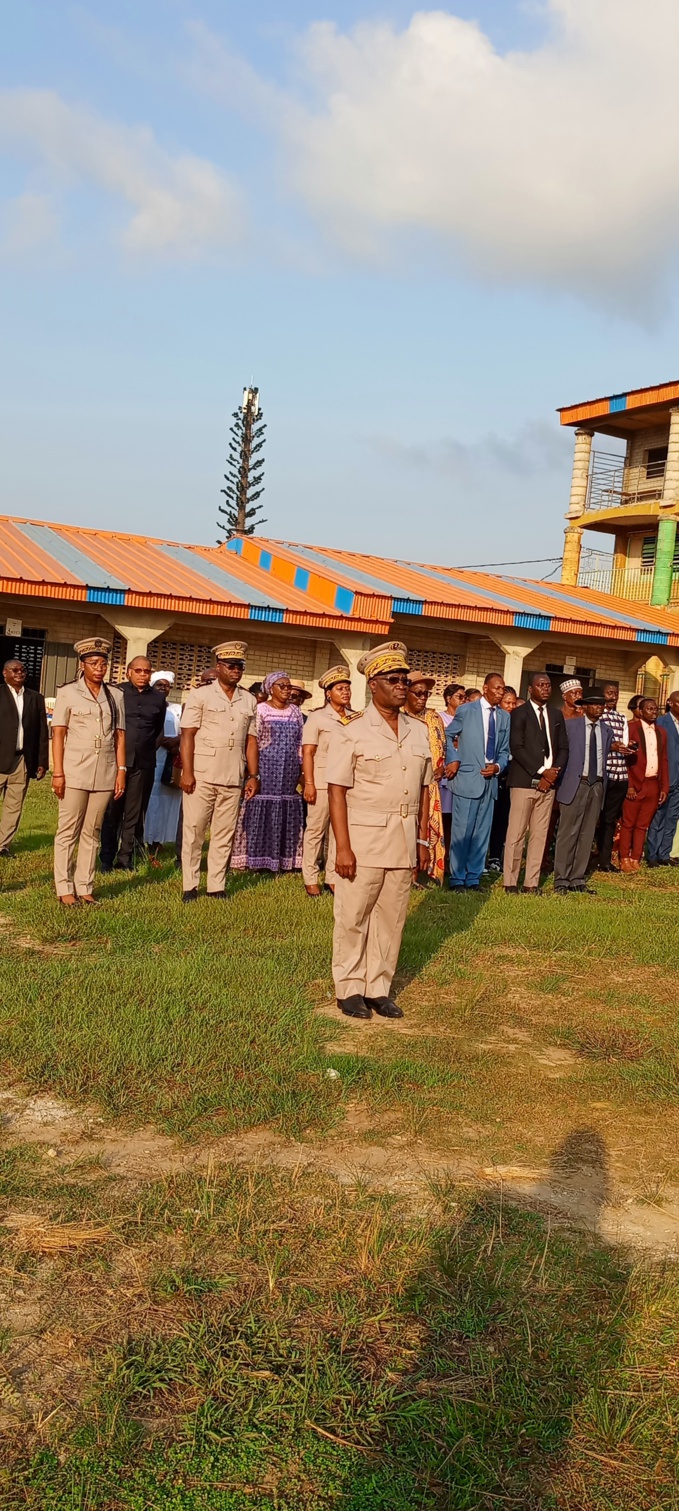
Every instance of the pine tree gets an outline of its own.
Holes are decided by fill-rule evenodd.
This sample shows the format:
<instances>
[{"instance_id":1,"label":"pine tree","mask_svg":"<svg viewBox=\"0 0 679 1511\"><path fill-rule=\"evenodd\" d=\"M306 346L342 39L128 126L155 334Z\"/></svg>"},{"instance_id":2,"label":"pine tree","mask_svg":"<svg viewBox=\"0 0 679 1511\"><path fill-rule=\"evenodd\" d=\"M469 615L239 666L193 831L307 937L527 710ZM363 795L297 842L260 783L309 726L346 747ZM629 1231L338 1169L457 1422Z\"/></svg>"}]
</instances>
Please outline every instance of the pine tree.
<instances>
[{"instance_id":1,"label":"pine tree","mask_svg":"<svg viewBox=\"0 0 679 1511\"><path fill-rule=\"evenodd\" d=\"M229 538L235 535L252 535L257 525L267 521L256 518L263 506L256 502L263 492L264 461L263 454L265 425L259 406L259 390L254 387L244 388L242 406L233 413L224 489L220 490L225 495L226 503L218 506L220 514L226 515L226 523L216 522Z\"/></svg>"}]
</instances>

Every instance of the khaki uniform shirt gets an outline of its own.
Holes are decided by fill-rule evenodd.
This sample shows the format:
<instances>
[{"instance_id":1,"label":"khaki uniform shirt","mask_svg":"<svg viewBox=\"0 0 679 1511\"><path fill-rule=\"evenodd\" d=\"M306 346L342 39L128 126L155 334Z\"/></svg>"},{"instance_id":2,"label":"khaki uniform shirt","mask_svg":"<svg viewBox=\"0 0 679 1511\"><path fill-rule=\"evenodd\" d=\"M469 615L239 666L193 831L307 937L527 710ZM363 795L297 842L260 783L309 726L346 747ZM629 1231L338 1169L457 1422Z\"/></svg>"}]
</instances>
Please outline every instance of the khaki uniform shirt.
<instances>
[{"instance_id":1,"label":"khaki uniform shirt","mask_svg":"<svg viewBox=\"0 0 679 1511\"><path fill-rule=\"evenodd\" d=\"M189 692L182 712L181 729L195 729L194 770L197 781L223 786L242 787L246 770L245 749L248 736L256 734L256 699L238 684L234 689L232 698L227 697L216 680L206 686L195 688Z\"/></svg>"},{"instance_id":2,"label":"khaki uniform shirt","mask_svg":"<svg viewBox=\"0 0 679 1511\"><path fill-rule=\"evenodd\" d=\"M322 708L311 711L307 717L302 734L302 747L309 745L316 747L314 758L314 784L318 790L327 790L326 767L330 742L335 729L347 727L350 721L338 714L328 703Z\"/></svg>"},{"instance_id":3,"label":"khaki uniform shirt","mask_svg":"<svg viewBox=\"0 0 679 1511\"><path fill-rule=\"evenodd\" d=\"M58 688L52 719L52 727L65 727L64 772L67 787L90 791L113 790L116 780L117 764L110 706L102 685L97 698L88 690L84 678ZM122 692L118 687L107 684L109 692L117 707L117 728L125 731L125 710Z\"/></svg>"},{"instance_id":4,"label":"khaki uniform shirt","mask_svg":"<svg viewBox=\"0 0 679 1511\"><path fill-rule=\"evenodd\" d=\"M432 767L427 729L424 724L399 713L398 736L371 703L363 713L348 725L332 733L325 775L327 783L346 787L350 842L358 864L380 868L413 868L417 862L417 823L421 792L432 780Z\"/></svg>"}]
</instances>

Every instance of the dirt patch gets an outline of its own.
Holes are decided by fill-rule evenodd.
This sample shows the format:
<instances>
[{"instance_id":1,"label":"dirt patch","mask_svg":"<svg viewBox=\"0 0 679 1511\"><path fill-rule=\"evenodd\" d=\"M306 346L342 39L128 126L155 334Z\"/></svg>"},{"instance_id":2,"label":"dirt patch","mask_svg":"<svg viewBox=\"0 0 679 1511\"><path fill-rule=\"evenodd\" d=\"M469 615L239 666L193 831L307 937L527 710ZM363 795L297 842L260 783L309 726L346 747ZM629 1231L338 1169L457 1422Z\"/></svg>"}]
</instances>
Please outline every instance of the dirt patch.
<instances>
[{"instance_id":1,"label":"dirt patch","mask_svg":"<svg viewBox=\"0 0 679 1511\"><path fill-rule=\"evenodd\" d=\"M67 956L82 948L84 941L79 939L50 943L41 942L27 932L17 932L15 922L9 916L0 914L0 946L5 945L15 949L28 951L45 956Z\"/></svg>"},{"instance_id":2,"label":"dirt patch","mask_svg":"<svg viewBox=\"0 0 679 1511\"><path fill-rule=\"evenodd\" d=\"M201 1147L183 1145L149 1127L129 1132L108 1128L95 1109L77 1110L51 1097L23 1097L17 1092L0 1092L6 1139L47 1144L46 1155L65 1170L92 1161L98 1170L122 1180L154 1180L168 1173L202 1169L213 1163L268 1165L291 1171L317 1171L350 1186L358 1185L404 1197L416 1207L428 1207L435 1184L441 1181L490 1184L502 1189L508 1200L527 1202L554 1213L555 1217L588 1227L610 1241L679 1255L679 1190L664 1188L658 1201L644 1199L644 1180L632 1184L614 1152L608 1152L597 1134L603 1152L597 1166L588 1150L567 1160L562 1154L546 1165L482 1165L466 1148L485 1133L480 1125L465 1125L460 1131L461 1149L453 1154L394 1131L394 1122L353 1103L339 1132L318 1144L284 1138L266 1126L216 1139ZM380 1142L369 1140L372 1133L379 1133Z\"/></svg>"}]
</instances>

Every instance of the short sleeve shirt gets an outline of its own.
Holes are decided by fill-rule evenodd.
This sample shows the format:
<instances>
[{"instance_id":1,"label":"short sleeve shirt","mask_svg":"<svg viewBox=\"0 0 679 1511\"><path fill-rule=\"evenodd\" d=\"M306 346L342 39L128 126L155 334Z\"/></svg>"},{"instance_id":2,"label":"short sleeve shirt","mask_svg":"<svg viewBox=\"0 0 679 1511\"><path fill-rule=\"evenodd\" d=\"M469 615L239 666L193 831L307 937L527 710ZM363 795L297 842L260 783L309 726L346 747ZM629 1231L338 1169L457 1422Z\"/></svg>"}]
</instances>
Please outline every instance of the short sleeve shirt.
<instances>
[{"instance_id":1,"label":"short sleeve shirt","mask_svg":"<svg viewBox=\"0 0 679 1511\"><path fill-rule=\"evenodd\" d=\"M88 689L83 677L58 689L52 719L52 728L65 726L64 771L67 786L90 791L112 791L115 785L117 765L111 708L103 686L96 698ZM122 690L107 683L107 689L116 709L116 729L125 730L125 710Z\"/></svg>"},{"instance_id":2,"label":"short sleeve shirt","mask_svg":"<svg viewBox=\"0 0 679 1511\"><path fill-rule=\"evenodd\" d=\"M333 734L326 770L327 783L347 787L347 808L351 845L358 864L386 869L415 867L417 858L417 826L421 789L432 782L432 766L427 728L421 722L399 715L397 736L371 703L361 716Z\"/></svg>"},{"instance_id":3,"label":"short sleeve shirt","mask_svg":"<svg viewBox=\"0 0 679 1511\"><path fill-rule=\"evenodd\" d=\"M350 720L343 719L328 703L325 707L310 711L302 735L302 746L315 746L314 769L314 784L318 790L325 790L327 786L326 770L329 748L337 730L347 727Z\"/></svg>"},{"instance_id":4,"label":"short sleeve shirt","mask_svg":"<svg viewBox=\"0 0 679 1511\"><path fill-rule=\"evenodd\" d=\"M193 689L188 694L181 717L181 729L195 729L194 770L197 782L203 781L209 784L241 787L244 779L246 763L245 756L246 743L249 736L256 736L256 699L248 692L237 684L231 698L220 688L218 681L214 681L206 686Z\"/></svg>"}]
</instances>

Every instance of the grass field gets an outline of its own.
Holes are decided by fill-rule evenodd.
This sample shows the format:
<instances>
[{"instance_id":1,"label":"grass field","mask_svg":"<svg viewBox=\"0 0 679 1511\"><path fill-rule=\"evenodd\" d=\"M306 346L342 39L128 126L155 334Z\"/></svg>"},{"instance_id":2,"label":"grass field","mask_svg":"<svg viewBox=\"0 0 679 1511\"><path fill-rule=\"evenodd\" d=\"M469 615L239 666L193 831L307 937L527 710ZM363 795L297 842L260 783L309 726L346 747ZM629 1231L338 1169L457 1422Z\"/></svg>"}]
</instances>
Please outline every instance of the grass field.
<instances>
[{"instance_id":1,"label":"grass field","mask_svg":"<svg viewBox=\"0 0 679 1511\"><path fill-rule=\"evenodd\" d=\"M67 913L53 899L50 868L54 804L46 789L33 789L16 858L0 872L1 1082L83 1107L115 1138L147 1124L176 1141L177 1164L118 1169L74 1138L7 1137L2 1171L3 1249L0 1420L9 1448L0 1475L0 1505L67 1511L159 1506L174 1511L304 1511L513 1506L575 1511L679 1507L679 1282L672 1260L604 1241L631 1210L639 1226L671 1228L679 1183L678 888L672 871L596 880L597 897L515 899L494 886L477 898L415 893L400 961L404 1024L349 1025L334 1015L329 967L331 900L309 903L298 879L238 878L230 901L183 907L174 866L100 879L101 908ZM261 1129L287 1157L287 1167L225 1159L228 1138ZM589 1233L575 1232L544 1193L576 1191ZM298 1149L342 1156L341 1179L289 1157ZM406 1189L375 1177L377 1149L390 1166L422 1172ZM373 1155L371 1181L361 1177L363 1153Z\"/></svg>"}]
</instances>

